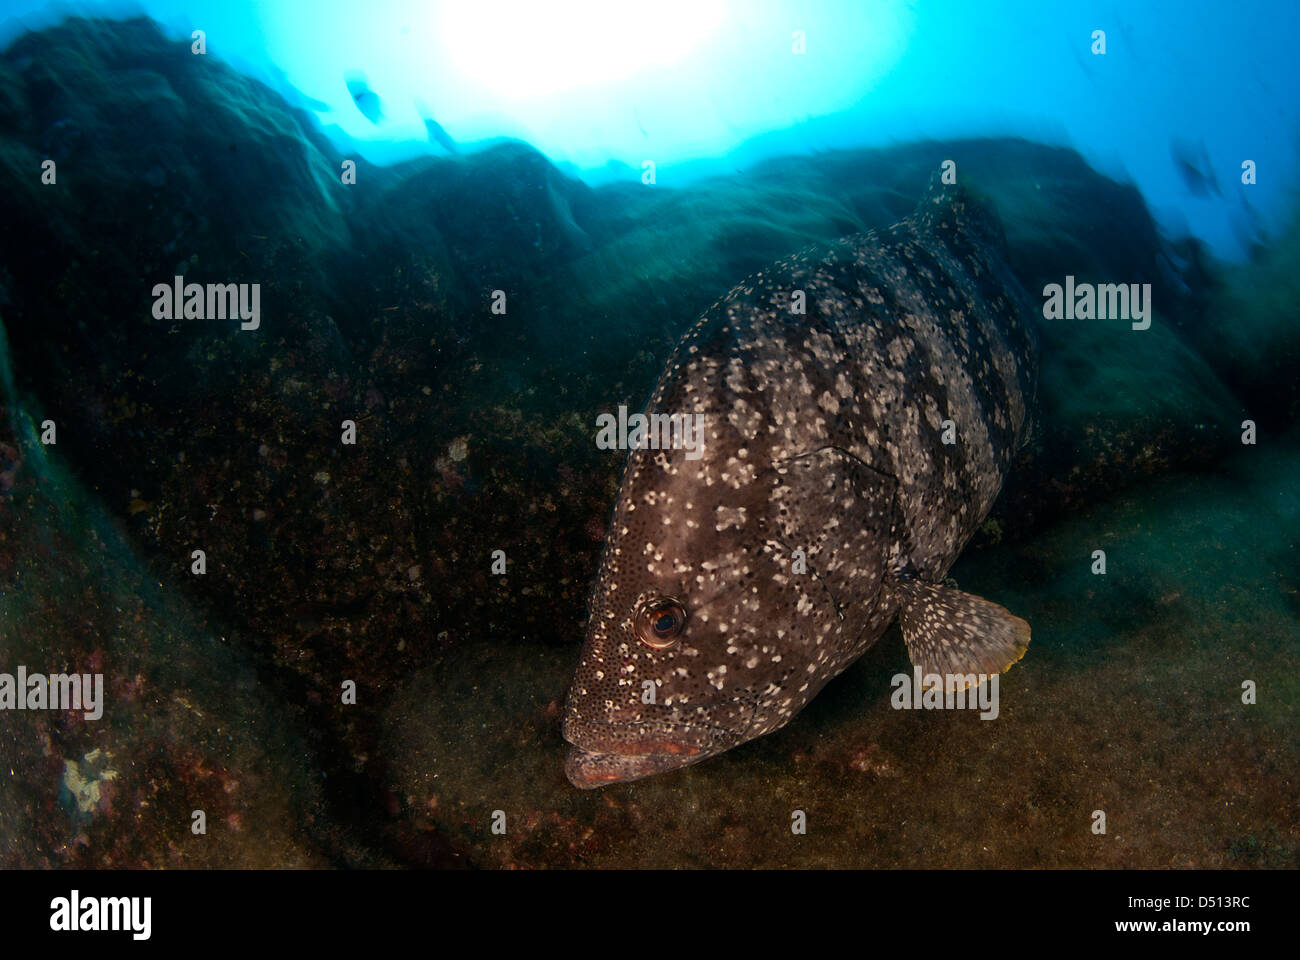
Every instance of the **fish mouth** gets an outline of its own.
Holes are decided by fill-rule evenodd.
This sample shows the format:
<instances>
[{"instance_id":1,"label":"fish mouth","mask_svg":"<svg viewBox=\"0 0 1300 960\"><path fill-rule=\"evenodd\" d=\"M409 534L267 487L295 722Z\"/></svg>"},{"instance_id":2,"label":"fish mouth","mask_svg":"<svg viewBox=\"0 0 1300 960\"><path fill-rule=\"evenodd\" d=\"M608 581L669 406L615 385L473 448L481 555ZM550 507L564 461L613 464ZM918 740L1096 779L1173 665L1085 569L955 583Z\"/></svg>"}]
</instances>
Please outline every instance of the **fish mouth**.
<instances>
[{"instance_id":1,"label":"fish mouth","mask_svg":"<svg viewBox=\"0 0 1300 960\"><path fill-rule=\"evenodd\" d=\"M593 789L612 784L638 780L685 766L707 756L699 748L673 744L673 751L653 752L638 754L592 752L576 746L572 747L565 763L565 775L572 784L581 789Z\"/></svg>"},{"instance_id":2,"label":"fish mouth","mask_svg":"<svg viewBox=\"0 0 1300 960\"><path fill-rule=\"evenodd\" d=\"M581 734L566 728L564 737L573 745L565 762L565 775L579 789L592 789L612 784L638 780L689 765L724 751L738 742L737 734L717 727L649 721L629 724L603 724L587 728Z\"/></svg>"}]
</instances>

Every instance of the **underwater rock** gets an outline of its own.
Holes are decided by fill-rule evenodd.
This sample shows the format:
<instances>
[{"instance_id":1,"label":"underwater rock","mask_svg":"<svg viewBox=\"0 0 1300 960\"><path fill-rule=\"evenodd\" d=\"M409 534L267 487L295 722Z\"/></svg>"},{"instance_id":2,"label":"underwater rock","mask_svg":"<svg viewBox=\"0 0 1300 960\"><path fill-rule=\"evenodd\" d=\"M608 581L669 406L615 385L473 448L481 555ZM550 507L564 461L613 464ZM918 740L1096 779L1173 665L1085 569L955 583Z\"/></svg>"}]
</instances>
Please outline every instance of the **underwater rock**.
<instances>
[{"instance_id":1,"label":"underwater rock","mask_svg":"<svg viewBox=\"0 0 1300 960\"><path fill-rule=\"evenodd\" d=\"M40 448L26 415L8 396L0 398L0 449L24 451L9 487L0 494L0 663L102 677L98 715L77 709L4 710L1 758L7 770L23 770L0 791L0 866L7 868L94 867L268 867L328 865L333 854L329 820L311 772L302 765L304 750L292 709L227 637L220 637L176 593L154 582L102 508ZM0 335L0 370L8 368Z\"/></svg>"}]
</instances>

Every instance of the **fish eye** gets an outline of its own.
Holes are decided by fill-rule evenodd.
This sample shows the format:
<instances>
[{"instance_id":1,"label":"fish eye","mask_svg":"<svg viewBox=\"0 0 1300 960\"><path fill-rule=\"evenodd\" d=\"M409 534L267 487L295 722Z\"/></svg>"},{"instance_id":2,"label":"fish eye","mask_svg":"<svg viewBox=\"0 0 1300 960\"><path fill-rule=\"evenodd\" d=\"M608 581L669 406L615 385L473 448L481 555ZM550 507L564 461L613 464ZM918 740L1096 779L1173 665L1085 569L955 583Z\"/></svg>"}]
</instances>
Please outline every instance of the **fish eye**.
<instances>
[{"instance_id":1,"label":"fish eye","mask_svg":"<svg viewBox=\"0 0 1300 960\"><path fill-rule=\"evenodd\" d=\"M674 645L683 631L687 617L685 608L677 599L659 595L642 603L634 618L634 626L639 640L653 649L665 649Z\"/></svg>"}]
</instances>

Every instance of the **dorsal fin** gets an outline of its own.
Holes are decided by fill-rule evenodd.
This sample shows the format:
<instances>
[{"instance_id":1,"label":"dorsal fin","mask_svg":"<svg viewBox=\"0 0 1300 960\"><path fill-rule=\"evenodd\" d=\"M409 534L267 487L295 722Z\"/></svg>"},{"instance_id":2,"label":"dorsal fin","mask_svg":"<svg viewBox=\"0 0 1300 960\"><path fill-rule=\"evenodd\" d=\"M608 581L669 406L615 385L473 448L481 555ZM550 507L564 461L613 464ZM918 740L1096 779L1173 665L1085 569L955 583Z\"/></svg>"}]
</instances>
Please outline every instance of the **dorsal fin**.
<instances>
[{"instance_id":1,"label":"dorsal fin","mask_svg":"<svg viewBox=\"0 0 1300 960\"><path fill-rule=\"evenodd\" d=\"M1001 221L987 200L979 198L968 188L961 184L944 184L938 171L932 174L924 196L912 218L923 231L944 235L953 232L960 232L972 236L982 243L991 246L1002 256L1007 252L1006 239Z\"/></svg>"}]
</instances>

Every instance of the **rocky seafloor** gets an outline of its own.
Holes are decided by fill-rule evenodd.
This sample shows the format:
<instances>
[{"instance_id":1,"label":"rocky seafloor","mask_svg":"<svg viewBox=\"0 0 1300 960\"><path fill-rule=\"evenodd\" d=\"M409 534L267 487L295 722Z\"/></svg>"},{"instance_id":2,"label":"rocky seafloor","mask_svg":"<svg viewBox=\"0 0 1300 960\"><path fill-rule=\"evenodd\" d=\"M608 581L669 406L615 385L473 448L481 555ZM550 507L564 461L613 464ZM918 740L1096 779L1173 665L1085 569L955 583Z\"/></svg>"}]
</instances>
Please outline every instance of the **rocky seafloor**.
<instances>
[{"instance_id":1,"label":"rocky seafloor","mask_svg":"<svg viewBox=\"0 0 1300 960\"><path fill-rule=\"evenodd\" d=\"M0 714L0 866L1300 866L1300 504L1298 235L1262 238L1248 264L1217 264L1193 241L1162 236L1136 190L1094 173L1075 152L1016 140L972 140L779 159L685 188L628 181L590 189L520 142L378 169L357 158L357 184L340 183L341 157L306 116L266 87L163 37L149 21L78 21L20 38L0 56L0 322L0 668L104 673L105 717L53 711ZM1146 332L1112 320L1045 323L1036 428L987 524L952 572L963 588L998 600L1034 625L1030 655L1002 680L1001 717L891 710L888 679L908 664L893 630L783 731L689 769L639 783L579 793L563 778L559 720L623 458L594 446L596 414L643 403L676 338L705 307L746 275L802 247L891 223L911 211L937 164L949 158L1001 215L1012 266L1030 292L1063 279L1152 283L1155 318ZM151 288L179 273L189 281L261 283L262 324L154 319ZM808 813L808 834L791 834L791 810ZM357 423L357 444L340 444L341 421ZM206 551L207 573L191 574L192 550ZM1090 572L1095 549L1107 551L1106 576ZM1258 443L1241 444L1245 419L1258 424ZM506 552L506 575L490 572L492 551ZM40 443L43 421L57 424L57 444ZM57 184L40 182L45 159L57 163ZM1107 811L1107 834L1092 833L1093 811ZM355 705L339 699L346 680L358 685ZM494 290L507 295L505 315L490 310Z\"/></svg>"}]
</instances>

